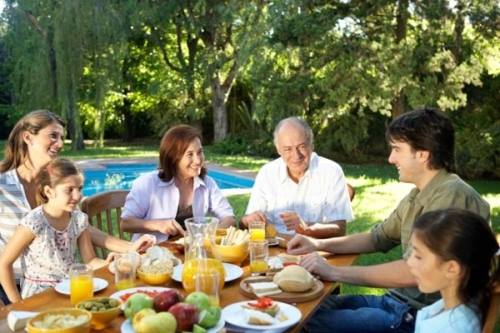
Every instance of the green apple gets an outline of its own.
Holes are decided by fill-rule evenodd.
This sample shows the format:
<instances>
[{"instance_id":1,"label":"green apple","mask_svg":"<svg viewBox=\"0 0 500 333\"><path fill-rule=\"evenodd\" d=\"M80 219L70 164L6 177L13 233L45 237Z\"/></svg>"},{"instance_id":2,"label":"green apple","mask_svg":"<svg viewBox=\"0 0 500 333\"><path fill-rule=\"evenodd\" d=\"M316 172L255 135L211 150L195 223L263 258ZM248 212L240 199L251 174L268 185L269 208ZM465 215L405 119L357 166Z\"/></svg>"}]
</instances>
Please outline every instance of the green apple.
<instances>
[{"instance_id":1,"label":"green apple","mask_svg":"<svg viewBox=\"0 0 500 333\"><path fill-rule=\"evenodd\" d=\"M136 313L143 309L149 308L152 309L153 307L153 299L147 295L145 294L140 293L136 293L129 298L126 303L124 312L126 317L131 320Z\"/></svg>"},{"instance_id":2,"label":"green apple","mask_svg":"<svg viewBox=\"0 0 500 333\"><path fill-rule=\"evenodd\" d=\"M208 295L202 292L191 292L186 298L184 302L187 303L194 305L201 311L201 310L205 310L209 308L210 306L210 301Z\"/></svg>"},{"instance_id":3,"label":"green apple","mask_svg":"<svg viewBox=\"0 0 500 333\"><path fill-rule=\"evenodd\" d=\"M206 329L196 324L193 327L193 328L192 332L195 333L206 333L207 331Z\"/></svg>"},{"instance_id":4,"label":"green apple","mask_svg":"<svg viewBox=\"0 0 500 333\"><path fill-rule=\"evenodd\" d=\"M215 326L219 321L221 316L221 311L220 307L212 306L205 310L202 310L200 314L200 318L198 324L199 325L205 328L211 328Z\"/></svg>"},{"instance_id":5,"label":"green apple","mask_svg":"<svg viewBox=\"0 0 500 333\"><path fill-rule=\"evenodd\" d=\"M147 316L156 314L156 313L153 309L149 308L146 308L141 310L134 315L132 319L132 326L135 328L142 319Z\"/></svg>"},{"instance_id":6,"label":"green apple","mask_svg":"<svg viewBox=\"0 0 500 333\"><path fill-rule=\"evenodd\" d=\"M146 316L141 319L134 328L135 333L175 333L176 331L177 325L175 317L169 312L162 312Z\"/></svg>"}]
</instances>

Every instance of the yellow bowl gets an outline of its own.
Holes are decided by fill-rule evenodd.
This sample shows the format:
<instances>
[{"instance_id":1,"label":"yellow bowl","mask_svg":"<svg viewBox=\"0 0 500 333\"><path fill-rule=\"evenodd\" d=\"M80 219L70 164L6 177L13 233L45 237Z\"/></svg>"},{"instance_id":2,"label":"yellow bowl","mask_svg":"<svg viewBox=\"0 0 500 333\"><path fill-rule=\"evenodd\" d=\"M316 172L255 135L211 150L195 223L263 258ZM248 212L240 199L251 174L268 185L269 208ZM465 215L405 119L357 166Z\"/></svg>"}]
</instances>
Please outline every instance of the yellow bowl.
<instances>
[{"instance_id":1,"label":"yellow bowl","mask_svg":"<svg viewBox=\"0 0 500 333\"><path fill-rule=\"evenodd\" d=\"M172 272L158 273L149 273L143 272L140 268L137 270L137 274L140 279L140 280L149 285L160 285L165 284L170 281Z\"/></svg>"},{"instance_id":2,"label":"yellow bowl","mask_svg":"<svg viewBox=\"0 0 500 333\"><path fill-rule=\"evenodd\" d=\"M92 316L90 312L74 308L60 308L42 312L29 320L27 324L27 332L30 333L90 333L90 325ZM44 328L36 327L38 322L39 323L44 320L48 316L52 315L58 316L67 315L71 315L75 317L82 315L86 317L85 321L79 324L63 328Z\"/></svg>"},{"instance_id":3,"label":"yellow bowl","mask_svg":"<svg viewBox=\"0 0 500 333\"><path fill-rule=\"evenodd\" d=\"M215 244L215 251L222 261L239 265L247 258L248 254L248 244L249 243L245 242L237 245L225 245Z\"/></svg>"},{"instance_id":4,"label":"yellow bowl","mask_svg":"<svg viewBox=\"0 0 500 333\"><path fill-rule=\"evenodd\" d=\"M89 309L84 309L90 312L92 316L91 323L91 327L95 330L99 330L103 329L109 325L115 318L117 318L120 313L120 309L121 303L119 300L117 306L115 306L106 310L100 311L93 311ZM101 302L107 299L111 299L108 297L96 297L91 299L80 302L75 306L82 311L83 309L79 307L86 303L94 301ZM116 301L115 299L112 300Z\"/></svg>"}]
</instances>

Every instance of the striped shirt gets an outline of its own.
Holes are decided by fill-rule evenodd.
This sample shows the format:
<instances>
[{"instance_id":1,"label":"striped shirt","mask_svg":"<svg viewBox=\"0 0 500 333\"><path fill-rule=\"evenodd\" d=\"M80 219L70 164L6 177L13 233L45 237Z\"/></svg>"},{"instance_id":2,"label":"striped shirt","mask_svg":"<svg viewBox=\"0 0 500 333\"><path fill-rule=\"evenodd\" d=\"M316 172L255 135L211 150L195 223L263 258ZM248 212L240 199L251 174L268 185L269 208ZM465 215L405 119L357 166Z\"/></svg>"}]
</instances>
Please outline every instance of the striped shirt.
<instances>
[{"instance_id":1,"label":"striped shirt","mask_svg":"<svg viewBox=\"0 0 500 333\"><path fill-rule=\"evenodd\" d=\"M17 175L16 169L11 169L4 173L0 173L0 253L2 253L7 243L13 235L17 227L24 216L26 216L31 209L25 194L24 189ZM22 278L24 264L21 264L22 256L14 263L13 268L17 279Z\"/></svg>"}]
</instances>

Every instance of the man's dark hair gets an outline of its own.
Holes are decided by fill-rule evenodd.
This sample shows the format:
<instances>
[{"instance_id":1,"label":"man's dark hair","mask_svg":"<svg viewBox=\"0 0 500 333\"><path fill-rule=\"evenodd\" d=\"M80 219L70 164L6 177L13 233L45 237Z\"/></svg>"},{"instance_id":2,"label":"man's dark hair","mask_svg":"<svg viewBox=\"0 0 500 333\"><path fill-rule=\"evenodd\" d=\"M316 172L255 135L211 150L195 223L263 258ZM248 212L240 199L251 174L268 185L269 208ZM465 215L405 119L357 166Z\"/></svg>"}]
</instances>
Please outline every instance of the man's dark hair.
<instances>
[{"instance_id":1,"label":"man's dark hair","mask_svg":"<svg viewBox=\"0 0 500 333\"><path fill-rule=\"evenodd\" d=\"M408 143L413 150L417 150L428 151L430 154L428 166L432 169L445 169L450 172L455 170L454 146L455 142L454 128L449 118L442 112L437 109L425 107L426 108L419 109L402 114L393 120L388 126L386 132L386 139L390 142L399 141Z\"/></svg>"}]
</instances>

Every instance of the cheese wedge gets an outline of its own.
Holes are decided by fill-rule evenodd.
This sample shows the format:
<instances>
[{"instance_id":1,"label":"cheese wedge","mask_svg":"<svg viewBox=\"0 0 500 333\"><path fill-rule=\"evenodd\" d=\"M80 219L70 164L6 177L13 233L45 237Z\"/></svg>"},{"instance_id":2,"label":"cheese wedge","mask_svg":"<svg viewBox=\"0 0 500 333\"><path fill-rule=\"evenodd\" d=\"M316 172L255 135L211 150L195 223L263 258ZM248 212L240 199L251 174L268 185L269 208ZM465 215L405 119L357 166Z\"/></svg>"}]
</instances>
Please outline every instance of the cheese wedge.
<instances>
[{"instance_id":1,"label":"cheese wedge","mask_svg":"<svg viewBox=\"0 0 500 333\"><path fill-rule=\"evenodd\" d=\"M273 295L278 294L282 292L281 290L276 283L272 282L256 282L254 283L250 283L249 285L255 295L259 297Z\"/></svg>"},{"instance_id":2,"label":"cheese wedge","mask_svg":"<svg viewBox=\"0 0 500 333\"><path fill-rule=\"evenodd\" d=\"M29 319L33 318L34 317L39 313L37 312L23 311L10 311L8 314L7 319L7 323L9 328L13 331L24 329Z\"/></svg>"},{"instance_id":3,"label":"cheese wedge","mask_svg":"<svg viewBox=\"0 0 500 333\"><path fill-rule=\"evenodd\" d=\"M266 313L259 311L249 309L245 308L244 310L247 316L247 320L248 324L255 325L271 325L275 323L275 319L273 317Z\"/></svg>"}]
</instances>

